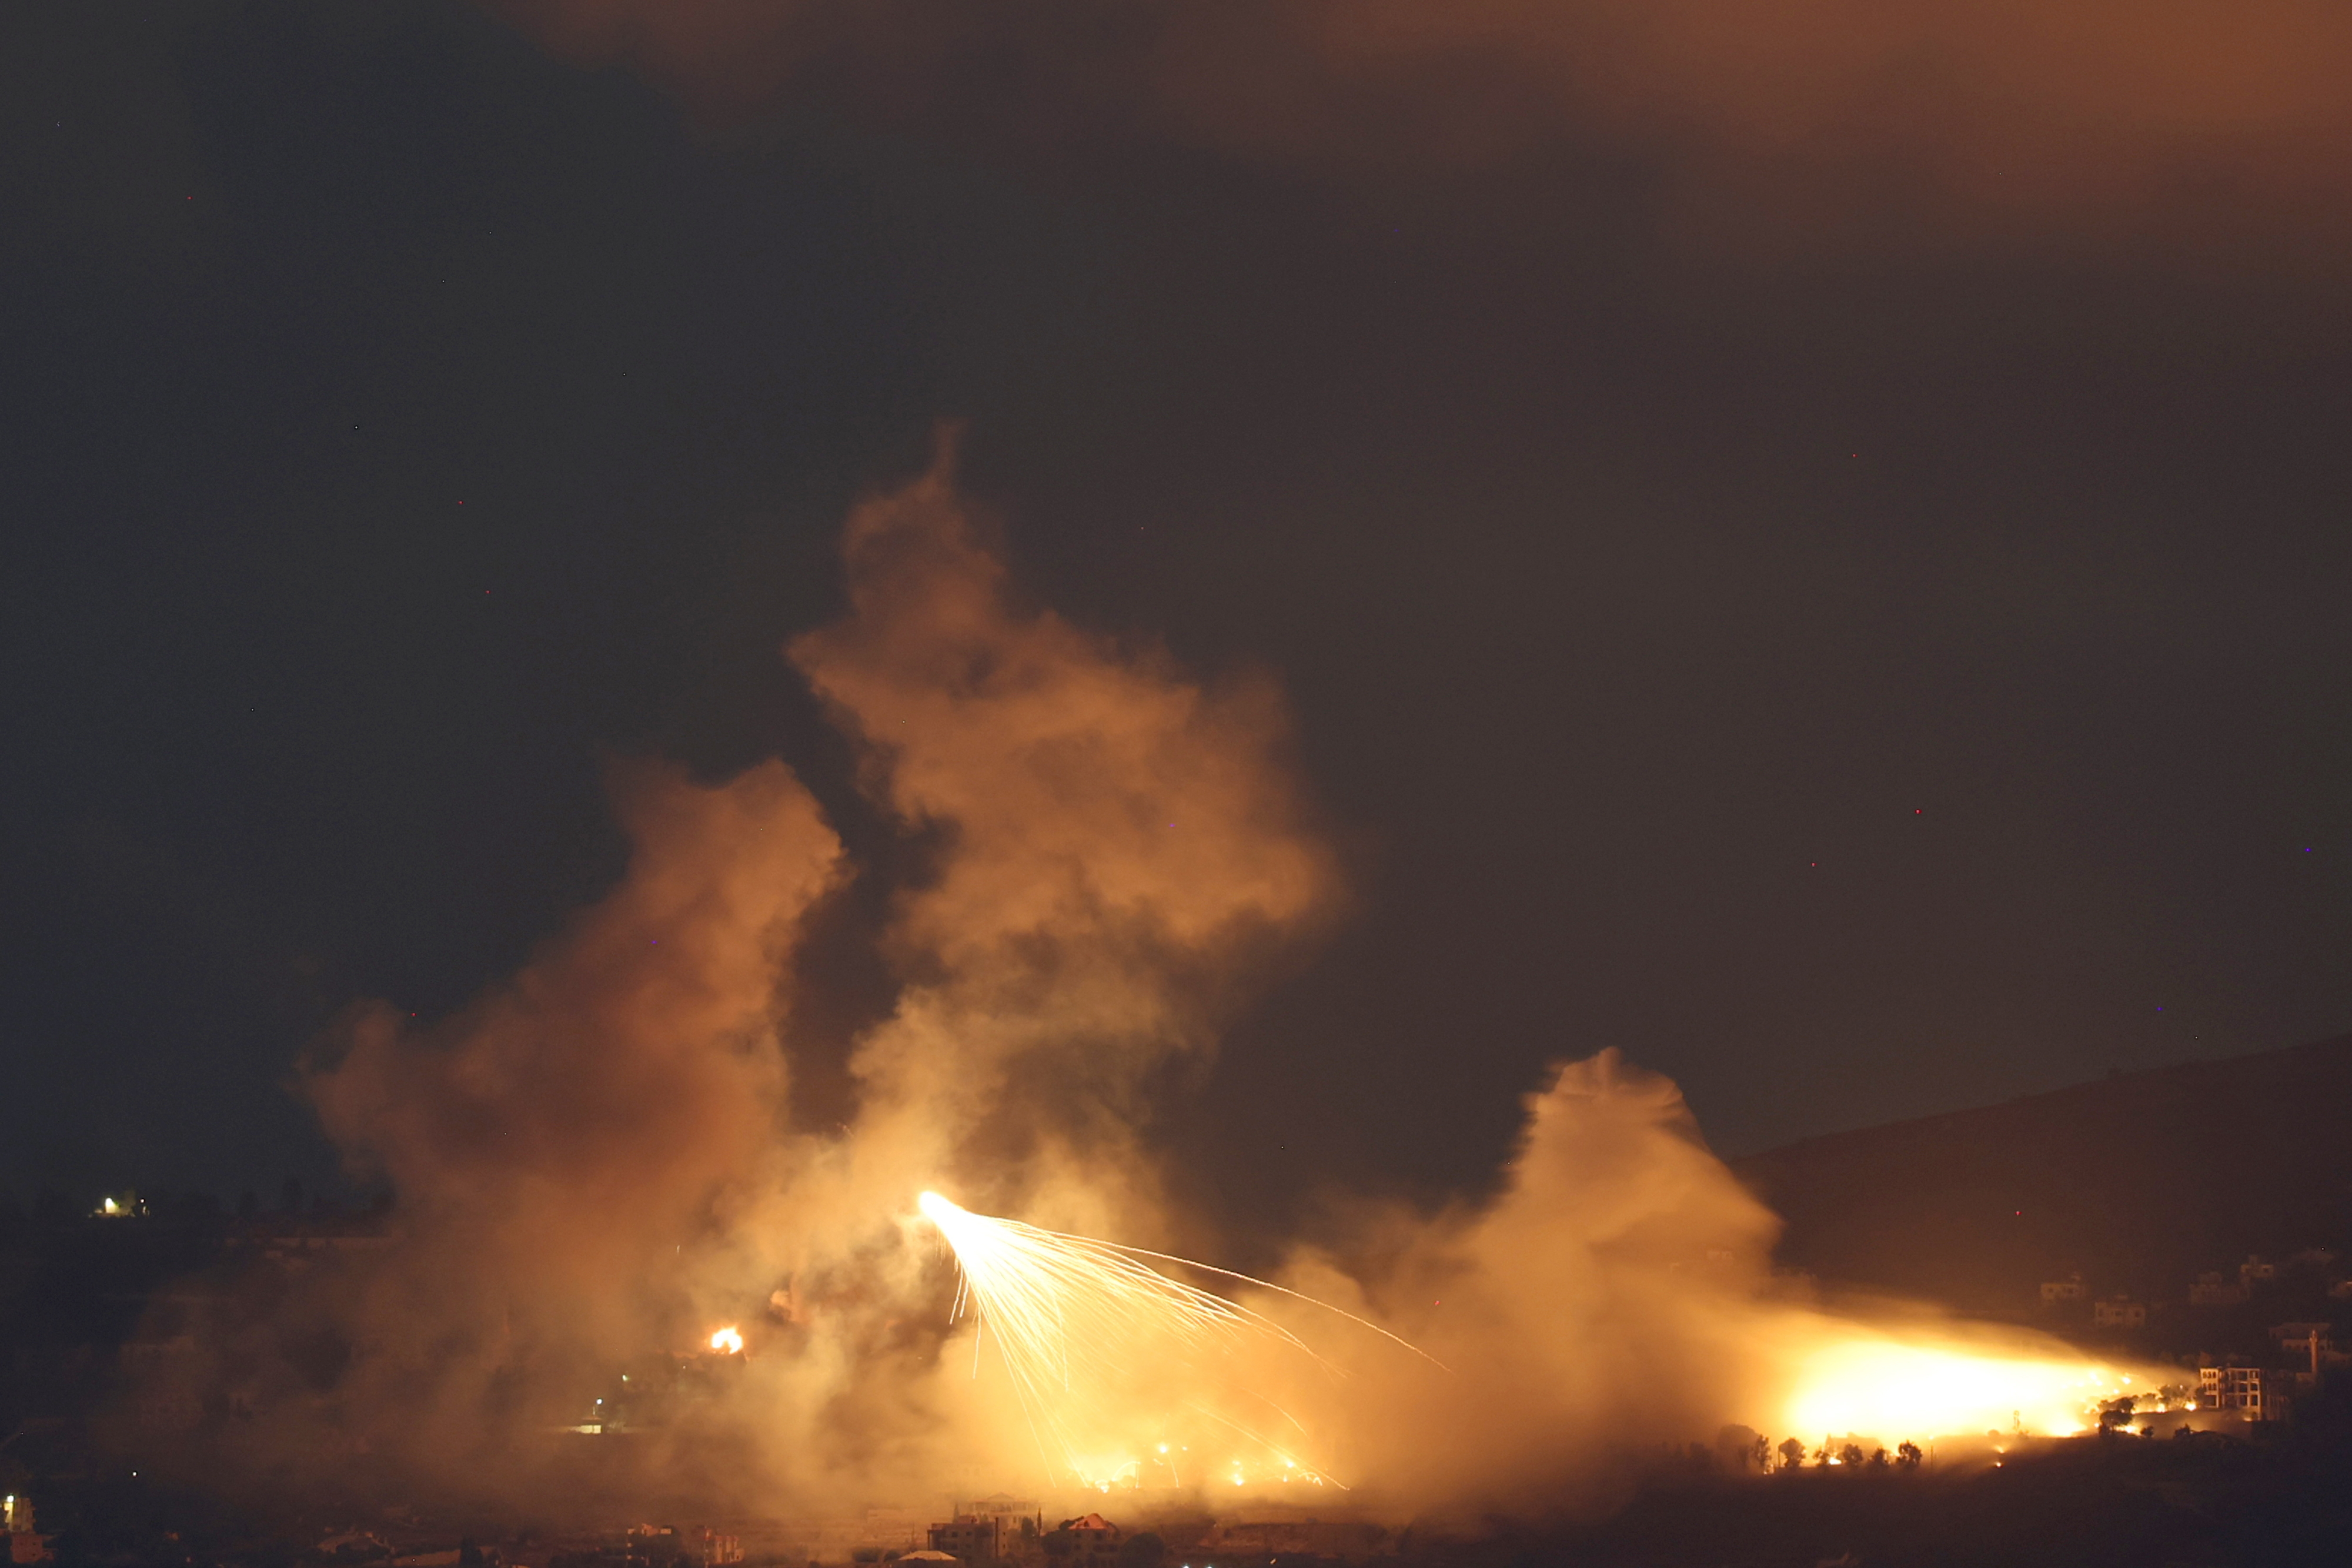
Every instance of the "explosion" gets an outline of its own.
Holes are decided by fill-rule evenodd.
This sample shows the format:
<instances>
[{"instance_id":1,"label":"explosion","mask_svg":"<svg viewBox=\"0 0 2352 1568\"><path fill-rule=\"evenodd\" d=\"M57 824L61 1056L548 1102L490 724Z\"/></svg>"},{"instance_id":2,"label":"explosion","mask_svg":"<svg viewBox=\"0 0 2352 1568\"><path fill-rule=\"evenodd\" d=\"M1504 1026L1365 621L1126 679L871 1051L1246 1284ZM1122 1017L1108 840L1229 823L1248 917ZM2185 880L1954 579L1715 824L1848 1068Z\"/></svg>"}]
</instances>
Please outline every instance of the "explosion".
<instances>
[{"instance_id":1,"label":"explosion","mask_svg":"<svg viewBox=\"0 0 2352 1568\"><path fill-rule=\"evenodd\" d=\"M971 1312L993 1336L1049 1470L1063 1469L1094 1486L1156 1466L1181 1486L1181 1470L1165 1441L1151 1446L1153 1458L1101 1458L1116 1448L1119 1427L1181 1424L1184 1414L1205 1418L1247 1447L1217 1470L1234 1485L1245 1484L1254 1463L1263 1473L1278 1462L1280 1478L1321 1485L1329 1478L1302 1463L1293 1447L1307 1431L1289 1412L1272 1406L1297 1437L1267 1437L1229 1413L1241 1391L1233 1365L1248 1338L1296 1354L1328 1374L1339 1372L1295 1333L1255 1310L1169 1278L1137 1260L1147 1256L1241 1281L1346 1319L1420 1355L1418 1349L1361 1317L1277 1285L1186 1260L971 1213L934 1192L925 1191L917 1206L956 1254L961 1281L950 1319ZM1161 1378L1174 1373L1175 1409L1103 1411L1104 1398L1129 1387L1147 1364Z\"/></svg>"},{"instance_id":2,"label":"explosion","mask_svg":"<svg viewBox=\"0 0 2352 1568\"><path fill-rule=\"evenodd\" d=\"M961 1275L950 1318L972 1317L992 1336L1048 1470L1101 1488L1158 1468L1181 1485L1169 1443L1135 1456L1131 1434L1192 1412L1247 1442L1225 1460L1194 1461L1196 1476L1237 1488L1271 1479L1337 1485L1326 1471L1302 1466L1296 1451L1343 1410L1328 1384L1298 1402L1308 1421L1279 1406L1292 1448L1220 1414L1245 1388L1266 1386L1283 1356L1250 1358L1248 1352L1286 1352L1337 1377L1338 1371L1293 1331L1253 1308L1171 1280L1137 1260L1139 1255L1211 1272L1369 1328L1441 1369L1433 1357L1367 1319L1286 1287L1162 1254L979 1215L926 1190L917 1207L954 1251ZM2068 1436L2093 1425L2100 1404L2131 1389L2135 1375L2042 1344L1969 1343L1949 1331L1897 1332L1814 1312L1778 1308L1737 1291L1707 1304L1717 1329L1742 1343L1744 1361L1724 1366L1757 1378L1756 1408L1738 1408L1765 1428L1798 1433L1833 1464L1838 1445L1933 1444L1960 1436ZM1532 1370L1506 1364L1526 1343L1481 1337L1460 1353L1475 1375L1507 1377ZM1490 1419L1542 1409L1562 1392L1523 1383ZM1405 1384L1373 1383L1379 1412L1391 1421L1410 1404ZM1159 1406L1136 1397L1138 1365L1168 1376ZM1465 1396L1443 1380L1418 1389L1458 1419ZM1514 1205L1508 1196L1486 1221L1508 1221ZM1385 1481L1410 1484L1409 1476L1381 1465ZM1580 1067L1624 1074L1605 1058ZM1474 1278L1454 1287L1475 1292L1489 1283Z\"/></svg>"},{"instance_id":3,"label":"explosion","mask_svg":"<svg viewBox=\"0 0 2352 1568\"><path fill-rule=\"evenodd\" d=\"M615 790L635 845L626 875L505 985L437 1024L384 1004L359 1011L305 1084L347 1155L395 1187L401 1245L289 1292L278 1325L220 1364L261 1411L247 1427L257 1464L324 1463L349 1433L430 1485L509 1499L559 1487L561 1457L532 1434L578 1431L577 1389L656 1346L705 1343L732 1371L632 1396L630 1464L646 1485L726 1485L746 1508L893 1503L981 1472L1160 1488L1370 1485L1396 1511L1556 1505L1625 1452L1709 1435L1728 1421L1804 1437L1867 1431L1884 1443L1992 1429L2070 1430L2127 1378L2048 1342L1854 1322L1775 1299L1768 1269L1778 1224L1706 1146L1675 1086L1603 1054L1560 1066L1535 1094L1498 1192L1438 1212L1357 1205L1330 1252L1300 1248L1261 1280L1151 1249L1171 1229L1147 1090L1171 1062L1202 1056L1262 954L1314 928L1338 885L1285 765L1282 707L1265 682L1194 683L1159 652L1126 647L1011 601L1001 560L979 543L942 456L932 474L860 507L847 528L848 615L792 644L792 659L863 755L859 782L883 818L937 846L936 862L896 894L880 946L899 977L895 1008L855 1040L845 1066L853 1109L814 1128L799 1097L812 1053L793 1012L794 960L814 910L856 875L814 795L774 760L718 783L646 766L620 770ZM936 1181L996 1193L1023 1220L975 1214L922 1186ZM349 1348L323 1393L301 1349L326 1333ZM953 1299L935 1265L934 1236L954 1254Z\"/></svg>"}]
</instances>

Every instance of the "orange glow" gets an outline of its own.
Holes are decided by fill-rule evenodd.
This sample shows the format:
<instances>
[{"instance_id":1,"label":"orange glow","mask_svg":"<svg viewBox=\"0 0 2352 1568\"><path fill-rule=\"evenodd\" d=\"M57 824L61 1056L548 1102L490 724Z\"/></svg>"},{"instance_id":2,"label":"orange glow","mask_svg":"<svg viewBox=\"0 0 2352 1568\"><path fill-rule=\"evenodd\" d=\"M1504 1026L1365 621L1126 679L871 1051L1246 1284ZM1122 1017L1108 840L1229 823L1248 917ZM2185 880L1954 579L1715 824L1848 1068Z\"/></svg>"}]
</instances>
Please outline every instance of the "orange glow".
<instances>
[{"instance_id":1,"label":"orange glow","mask_svg":"<svg viewBox=\"0 0 2352 1568\"><path fill-rule=\"evenodd\" d=\"M1254 1406L1270 1405L1263 1391L1236 1386L1230 1357L1249 1344L1328 1372L1332 1369L1291 1332L1250 1308L1171 1279L1138 1260L1153 1257L1224 1276L1321 1309L1394 1341L1380 1325L1279 1286L1185 1260L973 1213L928 1190L916 1203L954 1253L961 1278L950 1317L973 1316L984 1323L1049 1469L1072 1475L1095 1489L1139 1484L1145 1462L1129 1447L1137 1427L1202 1420L1244 1445L1231 1461L1233 1485L1242 1486L1252 1466L1277 1479L1326 1480L1284 1448L1292 1438L1268 1436ZM1176 1479L1168 1443L1159 1442L1152 1466ZM1270 1408L1302 1438L1307 1430L1277 1405Z\"/></svg>"},{"instance_id":2,"label":"orange glow","mask_svg":"<svg viewBox=\"0 0 2352 1568\"><path fill-rule=\"evenodd\" d=\"M2024 1351L1905 1343L1889 1335L1859 1330L1801 1354L1782 1423L1799 1433L1865 1434L1885 1442L2019 1429L2037 1436L2063 1436L2084 1430L2095 1422L2097 1403L2136 1387L2133 1376L2105 1364Z\"/></svg>"},{"instance_id":3,"label":"orange glow","mask_svg":"<svg viewBox=\"0 0 2352 1568\"><path fill-rule=\"evenodd\" d=\"M744 1341L737 1327L728 1326L718 1330L711 1334L709 1343L713 1352L729 1354L740 1354L743 1350Z\"/></svg>"}]
</instances>

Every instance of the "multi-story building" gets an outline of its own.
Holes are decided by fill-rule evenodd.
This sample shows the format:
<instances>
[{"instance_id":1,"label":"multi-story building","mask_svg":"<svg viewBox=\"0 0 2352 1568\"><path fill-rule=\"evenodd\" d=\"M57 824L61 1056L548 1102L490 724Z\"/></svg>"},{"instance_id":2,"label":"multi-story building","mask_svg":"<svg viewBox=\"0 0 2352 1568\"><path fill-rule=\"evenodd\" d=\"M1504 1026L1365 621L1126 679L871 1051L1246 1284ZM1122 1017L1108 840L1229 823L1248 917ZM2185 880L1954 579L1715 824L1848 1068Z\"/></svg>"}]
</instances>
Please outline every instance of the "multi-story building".
<instances>
[{"instance_id":1,"label":"multi-story building","mask_svg":"<svg viewBox=\"0 0 2352 1568\"><path fill-rule=\"evenodd\" d=\"M2123 1297L2099 1300L2094 1303L2093 1319L2095 1327L2137 1328L2147 1325L2147 1304Z\"/></svg>"},{"instance_id":2,"label":"multi-story building","mask_svg":"<svg viewBox=\"0 0 2352 1568\"><path fill-rule=\"evenodd\" d=\"M1002 1555L1003 1531L999 1519L961 1513L948 1522L930 1524L928 1533L930 1549L972 1563L985 1563Z\"/></svg>"},{"instance_id":3,"label":"multi-story building","mask_svg":"<svg viewBox=\"0 0 2352 1568\"><path fill-rule=\"evenodd\" d=\"M1061 1568L1116 1568L1122 1537L1121 1530L1097 1512L1063 1521L1056 1533L1066 1533L1069 1539L1066 1552L1055 1552L1048 1548L1048 1555L1056 1559Z\"/></svg>"},{"instance_id":4,"label":"multi-story building","mask_svg":"<svg viewBox=\"0 0 2352 1568\"><path fill-rule=\"evenodd\" d=\"M2263 1371L2259 1367L2232 1365L2200 1367L2198 1405L2203 1408L2243 1411L2250 1421L2273 1418L2273 1402L2266 1398Z\"/></svg>"}]
</instances>

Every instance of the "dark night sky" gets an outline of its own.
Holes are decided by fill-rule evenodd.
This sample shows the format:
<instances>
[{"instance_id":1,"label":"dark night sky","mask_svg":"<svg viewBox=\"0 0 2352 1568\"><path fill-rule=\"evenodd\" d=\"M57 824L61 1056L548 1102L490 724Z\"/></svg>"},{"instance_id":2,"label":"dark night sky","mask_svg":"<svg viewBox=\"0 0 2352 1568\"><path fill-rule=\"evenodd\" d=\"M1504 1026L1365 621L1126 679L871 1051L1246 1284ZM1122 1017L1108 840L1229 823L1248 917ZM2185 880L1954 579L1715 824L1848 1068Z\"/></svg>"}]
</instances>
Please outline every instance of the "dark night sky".
<instances>
[{"instance_id":1,"label":"dark night sky","mask_svg":"<svg viewBox=\"0 0 2352 1568\"><path fill-rule=\"evenodd\" d=\"M2188 192L2108 225L2070 196L1981 222L1819 172L1801 222L1768 190L1570 119L1459 159L1296 154L1111 123L1042 137L1024 115L883 109L789 83L716 128L667 82L563 61L469 8L223 5L10 9L0 24L0 405L7 750L0 784L0 1186L258 1187L333 1163L285 1082L303 1043L356 997L446 1009L505 971L619 867L599 774L610 756L658 751L715 772L782 753L877 856L843 757L776 651L838 606L833 539L853 497L918 465L936 417L967 419L969 485L1001 514L1027 586L1087 624L1162 639L1196 668L1270 667L1293 699L1303 768L1353 868L1351 918L1241 1021L1197 1102L1166 1129L1234 1216L1268 1216L1322 1182L1433 1194L1491 1171L1543 1061L1612 1045L1679 1080L1727 1151L2005 1097L2107 1071L2285 1045L2352 1028L2352 340L2325 197ZM876 976L844 957L826 1016L845 1030L875 1002Z\"/></svg>"}]
</instances>

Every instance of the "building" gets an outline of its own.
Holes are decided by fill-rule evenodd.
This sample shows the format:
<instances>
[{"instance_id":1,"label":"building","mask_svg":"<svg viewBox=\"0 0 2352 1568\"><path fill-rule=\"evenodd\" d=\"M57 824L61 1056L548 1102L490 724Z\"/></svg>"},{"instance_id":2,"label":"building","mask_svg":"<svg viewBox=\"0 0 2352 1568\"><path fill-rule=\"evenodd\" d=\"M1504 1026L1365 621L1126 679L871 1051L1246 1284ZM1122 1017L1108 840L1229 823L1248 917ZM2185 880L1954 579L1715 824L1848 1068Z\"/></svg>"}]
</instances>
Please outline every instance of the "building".
<instances>
[{"instance_id":1,"label":"building","mask_svg":"<svg viewBox=\"0 0 2352 1568\"><path fill-rule=\"evenodd\" d=\"M2095 1326L2119 1328L2138 1328L2147 1325L2147 1304L2123 1297L2099 1300L2094 1303L2093 1319Z\"/></svg>"},{"instance_id":2,"label":"building","mask_svg":"<svg viewBox=\"0 0 2352 1568\"><path fill-rule=\"evenodd\" d=\"M1055 1534L1068 1538L1067 1549L1058 1552L1048 1547L1048 1555L1062 1568L1116 1568L1123 1531L1098 1513L1090 1513L1063 1521Z\"/></svg>"},{"instance_id":3,"label":"building","mask_svg":"<svg viewBox=\"0 0 2352 1568\"><path fill-rule=\"evenodd\" d=\"M2273 1387L2268 1385L2263 1368L2232 1365L2200 1367L2198 1405L2202 1408L2242 1411L2249 1421L2284 1420L2289 1402Z\"/></svg>"},{"instance_id":4,"label":"building","mask_svg":"<svg viewBox=\"0 0 2352 1568\"><path fill-rule=\"evenodd\" d=\"M2271 1338L2296 1361L2295 1375L2298 1388L2315 1390L2326 1372L2352 1365L2352 1354L2338 1350L2332 1339L2331 1323L2295 1322L2274 1325L2267 1331Z\"/></svg>"},{"instance_id":5,"label":"building","mask_svg":"<svg viewBox=\"0 0 2352 1568\"><path fill-rule=\"evenodd\" d=\"M2061 1281L2042 1281L2039 1286L2041 1301L2046 1306L2084 1300L2087 1292L2080 1273L2074 1273Z\"/></svg>"},{"instance_id":6,"label":"building","mask_svg":"<svg viewBox=\"0 0 2352 1568\"><path fill-rule=\"evenodd\" d=\"M2242 1303L2248 1299L2249 1291L2244 1284L2229 1284L2220 1270L2208 1270L2189 1287L2188 1299L2191 1306L2225 1306Z\"/></svg>"},{"instance_id":7,"label":"building","mask_svg":"<svg viewBox=\"0 0 2352 1568\"><path fill-rule=\"evenodd\" d=\"M929 1548L971 1563L984 1563L1003 1555L1003 1524L997 1518L959 1514L950 1521L928 1526Z\"/></svg>"},{"instance_id":8,"label":"building","mask_svg":"<svg viewBox=\"0 0 2352 1568\"><path fill-rule=\"evenodd\" d=\"M1021 1533L1025 1523L1031 1535L1042 1531L1042 1516L1040 1503L1034 1498L1021 1498L999 1491L985 1497L956 1501L951 1510L953 1517L994 1520L1000 1527L1001 1540L1007 1541Z\"/></svg>"},{"instance_id":9,"label":"building","mask_svg":"<svg viewBox=\"0 0 2352 1568\"><path fill-rule=\"evenodd\" d=\"M2268 1336L2275 1343L2286 1348L2304 1349L2308 1345L2315 1350L2332 1350L2332 1324L2327 1322L2291 1322L2274 1325L2267 1330Z\"/></svg>"},{"instance_id":10,"label":"building","mask_svg":"<svg viewBox=\"0 0 2352 1568\"><path fill-rule=\"evenodd\" d=\"M2277 1266L2264 1260L2259 1255L2250 1255L2249 1259L2238 1267L2241 1284L2249 1288L2257 1281L2274 1281L2277 1275Z\"/></svg>"}]
</instances>

